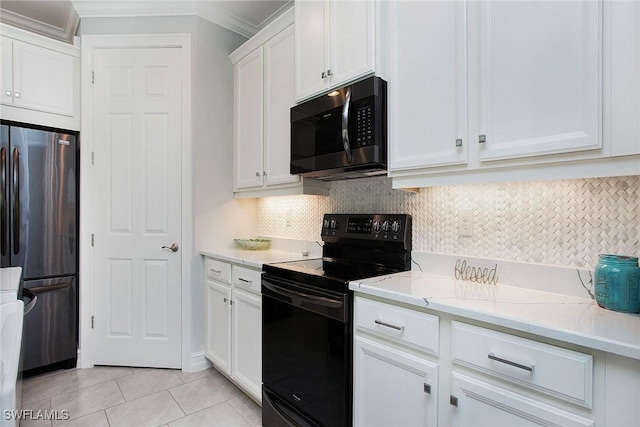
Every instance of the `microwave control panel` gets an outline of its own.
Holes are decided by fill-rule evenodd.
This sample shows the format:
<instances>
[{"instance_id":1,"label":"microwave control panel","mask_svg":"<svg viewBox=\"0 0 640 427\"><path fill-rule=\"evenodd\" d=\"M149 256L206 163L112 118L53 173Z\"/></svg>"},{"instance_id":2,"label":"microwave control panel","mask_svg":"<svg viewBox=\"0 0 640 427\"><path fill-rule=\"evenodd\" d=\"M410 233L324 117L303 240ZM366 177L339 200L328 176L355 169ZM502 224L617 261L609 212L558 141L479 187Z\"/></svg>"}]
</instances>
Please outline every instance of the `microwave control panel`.
<instances>
[{"instance_id":1,"label":"microwave control panel","mask_svg":"<svg viewBox=\"0 0 640 427\"><path fill-rule=\"evenodd\" d=\"M356 113L355 122L356 129L355 136L355 146L360 147L373 144L374 140L374 120L372 107L368 105L357 109Z\"/></svg>"}]
</instances>

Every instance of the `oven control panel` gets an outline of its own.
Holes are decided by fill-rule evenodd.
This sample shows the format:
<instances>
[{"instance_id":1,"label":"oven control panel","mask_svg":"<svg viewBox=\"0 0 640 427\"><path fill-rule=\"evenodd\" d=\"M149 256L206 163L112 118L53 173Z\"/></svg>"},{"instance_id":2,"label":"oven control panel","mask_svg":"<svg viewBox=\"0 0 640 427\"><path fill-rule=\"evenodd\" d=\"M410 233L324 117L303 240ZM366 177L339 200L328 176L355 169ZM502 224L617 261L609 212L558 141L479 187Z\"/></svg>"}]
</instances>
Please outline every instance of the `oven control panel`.
<instances>
[{"instance_id":1,"label":"oven control panel","mask_svg":"<svg viewBox=\"0 0 640 427\"><path fill-rule=\"evenodd\" d=\"M323 219L322 236L324 241L331 241L327 238L343 238L367 240L376 240L403 241L411 239L411 216L406 214L385 214L363 215L341 214L325 214Z\"/></svg>"}]
</instances>

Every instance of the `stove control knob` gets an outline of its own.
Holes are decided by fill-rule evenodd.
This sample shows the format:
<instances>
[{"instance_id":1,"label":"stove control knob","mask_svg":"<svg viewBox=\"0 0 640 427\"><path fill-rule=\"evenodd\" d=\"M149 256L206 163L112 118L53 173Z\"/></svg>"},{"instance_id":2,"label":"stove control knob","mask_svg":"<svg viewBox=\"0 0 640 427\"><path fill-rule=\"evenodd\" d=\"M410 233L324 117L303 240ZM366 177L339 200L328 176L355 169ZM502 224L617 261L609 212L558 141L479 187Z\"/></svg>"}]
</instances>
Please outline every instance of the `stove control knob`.
<instances>
[{"instance_id":1,"label":"stove control knob","mask_svg":"<svg viewBox=\"0 0 640 427\"><path fill-rule=\"evenodd\" d=\"M323 228L328 229L330 227L330 223L329 219L324 219L323 224Z\"/></svg>"},{"instance_id":2,"label":"stove control knob","mask_svg":"<svg viewBox=\"0 0 640 427\"><path fill-rule=\"evenodd\" d=\"M330 228L334 230L338 228L338 223L336 219L335 218L331 218L333 219L330 219Z\"/></svg>"},{"instance_id":3,"label":"stove control knob","mask_svg":"<svg viewBox=\"0 0 640 427\"><path fill-rule=\"evenodd\" d=\"M385 233L389 231L390 229L390 224L389 220L385 220L383 224L382 225L382 229Z\"/></svg>"},{"instance_id":4,"label":"stove control knob","mask_svg":"<svg viewBox=\"0 0 640 427\"><path fill-rule=\"evenodd\" d=\"M382 227L382 226L379 220L375 220L373 224L373 228L375 233L379 233L381 231Z\"/></svg>"},{"instance_id":5,"label":"stove control knob","mask_svg":"<svg viewBox=\"0 0 640 427\"><path fill-rule=\"evenodd\" d=\"M401 226L399 221L396 220L392 222L391 228L394 233L398 233L400 230Z\"/></svg>"}]
</instances>

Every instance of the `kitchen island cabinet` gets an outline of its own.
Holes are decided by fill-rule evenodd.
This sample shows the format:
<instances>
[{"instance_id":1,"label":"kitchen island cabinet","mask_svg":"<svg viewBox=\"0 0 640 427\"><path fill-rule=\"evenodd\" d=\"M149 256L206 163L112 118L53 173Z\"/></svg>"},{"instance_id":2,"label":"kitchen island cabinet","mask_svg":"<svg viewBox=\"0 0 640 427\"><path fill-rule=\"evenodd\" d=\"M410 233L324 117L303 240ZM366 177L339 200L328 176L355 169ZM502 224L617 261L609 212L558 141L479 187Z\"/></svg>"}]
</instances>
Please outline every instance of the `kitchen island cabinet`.
<instances>
[{"instance_id":1,"label":"kitchen island cabinet","mask_svg":"<svg viewBox=\"0 0 640 427\"><path fill-rule=\"evenodd\" d=\"M76 47L6 25L1 23L0 44L1 68L0 79L0 110L2 119L72 130L79 130L80 126L79 103L80 63L80 49Z\"/></svg>"},{"instance_id":2,"label":"kitchen island cabinet","mask_svg":"<svg viewBox=\"0 0 640 427\"><path fill-rule=\"evenodd\" d=\"M640 316L601 309L593 300L509 286L471 283L440 275L412 271L380 278L359 280L349 285L356 295L355 318L361 318L363 305L375 304L388 311L399 310L415 311L417 315L436 316L439 320L439 351L435 354L422 354L413 347L403 347L397 343L410 329L410 323L400 317L389 318L379 314L379 320L397 327L397 336L382 340L385 346L403 350L404 354L398 351L373 351L380 347L367 342L370 353L388 365L384 371L391 371L390 366L411 367L407 360L423 359L437 365L438 385L428 398L437 399L437 425L556 425L587 426L599 425L634 426L640 424L640 409L633 401L640 391ZM367 367L368 361L356 356L354 371L354 415L371 408L362 406L363 397L369 395L358 383L358 372ZM359 328L355 335L375 343L380 337ZM406 381L403 396L415 395L417 386ZM423 420L423 409L412 408L413 420ZM374 411L385 412L384 401L378 401ZM423 336L432 336L432 329L422 327ZM357 337L354 344L357 355L362 347ZM379 366L373 378L386 375ZM416 365L412 371L416 376L421 372ZM388 407L392 414L396 407Z\"/></svg>"}]
</instances>

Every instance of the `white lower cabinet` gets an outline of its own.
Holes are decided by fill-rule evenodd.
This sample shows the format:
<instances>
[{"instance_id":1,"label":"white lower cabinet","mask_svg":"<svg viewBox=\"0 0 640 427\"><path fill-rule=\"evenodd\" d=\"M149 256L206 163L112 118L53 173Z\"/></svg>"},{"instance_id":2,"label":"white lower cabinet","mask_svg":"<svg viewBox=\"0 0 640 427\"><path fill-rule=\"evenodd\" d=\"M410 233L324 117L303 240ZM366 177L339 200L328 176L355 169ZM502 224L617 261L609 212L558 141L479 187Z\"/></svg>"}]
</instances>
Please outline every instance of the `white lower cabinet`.
<instances>
[{"instance_id":1,"label":"white lower cabinet","mask_svg":"<svg viewBox=\"0 0 640 427\"><path fill-rule=\"evenodd\" d=\"M205 258L205 355L220 372L226 376L257 402L261 402L262 366L262 306L261 295L259 291L260 271L212 259Z\"/></svg>"},{"instance_id":2,"label":"white lower cabinet","mask_svg":"<svg viewBox=\"0 0 640 427\"><path fill-rule=\"evenodd\" d=\"M437 426L437 410L438 368L436 364L386 344L356 335L355 342L354 416L354 425L359 426Z\"/></svg>"},{"instance_id":3,"label":"white lower cabinet","mask_svg":"<svg viewBox=\"0 0 640 427\"><path fill-rule=\"evenodd\" d=\"M453 372L452 377L452 396L450 400L452 407L452 426L486 426L490 427L535 426L560 426L567 427L594 426L593 421L504 389L477 379Z\"/></svg>"}]
</instances>

